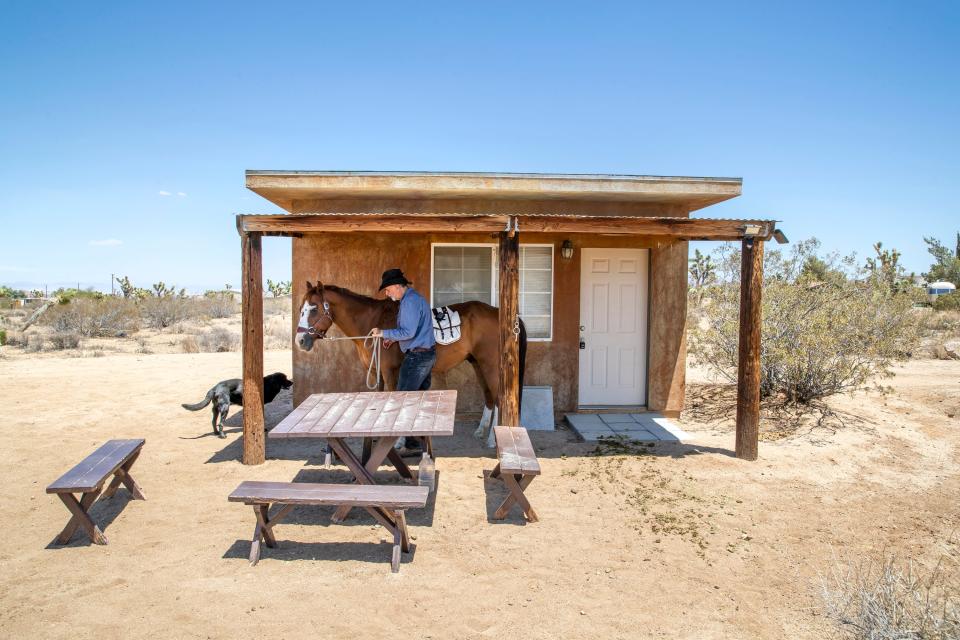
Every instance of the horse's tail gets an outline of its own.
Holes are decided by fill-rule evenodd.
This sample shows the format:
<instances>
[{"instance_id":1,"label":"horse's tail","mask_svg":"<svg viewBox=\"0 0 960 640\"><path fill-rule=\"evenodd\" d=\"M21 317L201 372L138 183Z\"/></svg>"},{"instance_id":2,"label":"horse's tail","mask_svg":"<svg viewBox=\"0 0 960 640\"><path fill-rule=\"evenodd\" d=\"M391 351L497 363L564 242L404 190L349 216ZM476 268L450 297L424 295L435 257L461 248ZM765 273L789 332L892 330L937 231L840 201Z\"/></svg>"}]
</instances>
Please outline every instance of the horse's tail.
<instances>
[{"instance_id":1,"label":"horse's tail","mask_svg":"<svg viewBox=\"0 0 960 640\"><path fill-rule=\"evenodd\" d=\"M518 417L522 406L522 399L524 383L524 376L527 347L527 334L524 323L521 318L519 325L520 326L519 343L519 382Z\"/></svg>"}]
</instances>

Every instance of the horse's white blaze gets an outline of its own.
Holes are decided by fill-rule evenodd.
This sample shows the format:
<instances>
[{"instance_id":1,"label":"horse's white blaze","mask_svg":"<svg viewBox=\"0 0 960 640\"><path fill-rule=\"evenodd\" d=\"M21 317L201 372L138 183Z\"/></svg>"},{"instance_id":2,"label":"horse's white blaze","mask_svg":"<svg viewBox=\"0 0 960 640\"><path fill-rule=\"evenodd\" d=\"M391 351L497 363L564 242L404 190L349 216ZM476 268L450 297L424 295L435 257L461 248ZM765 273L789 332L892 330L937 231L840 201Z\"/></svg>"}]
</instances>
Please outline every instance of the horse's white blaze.
<instances>
[{"instance_id":1,"label":"horse's white blaze","mask_svg":"<svg viewBox=\"0 0 960 640\"><path fill-rule=\"evenodd\" d=\"M308 330L310 326L308 320L311 312L317 308L317 306L312 304L309 302L305 302L301 310L299 322L298 327L303 329Z\"/></svg>"},{"instance_id":2,"label":"horse's white blaze","mask_svg":"<svg viewBox=\"0 0 960 640\"><path fill-rule=\"evenodd\" d=\"M302 305L298 327L305 330L310 330L309 319L310 313L318 307L312 304L308 301ZM297 339L298 344L302 346L305 338L307 334L298 332Z\"/></svg>"}]
</instances>

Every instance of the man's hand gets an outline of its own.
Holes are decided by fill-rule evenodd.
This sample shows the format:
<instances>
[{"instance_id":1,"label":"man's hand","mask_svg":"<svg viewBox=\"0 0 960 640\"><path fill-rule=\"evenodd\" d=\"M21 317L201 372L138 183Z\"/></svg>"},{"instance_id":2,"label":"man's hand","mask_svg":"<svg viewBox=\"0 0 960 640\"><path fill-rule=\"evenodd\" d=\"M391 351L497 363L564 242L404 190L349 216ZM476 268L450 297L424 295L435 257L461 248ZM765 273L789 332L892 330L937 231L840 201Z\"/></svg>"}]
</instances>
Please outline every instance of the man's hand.
<instances>
[{"instance_id":1,"label":"man's hand","mask_svg":"<svg viewBox=\"0 0 960 640\"><path fill-rule=\"evenodd\" d=\"M388 339L383 339L382 346L383 344L383 348L389 349L394 343L395 341Z\"/></svg>"},{"instance_id":2,"label":"man's hand","mask_svg":"<svg viewBox=\"0 0 960 640\"><path fill-rule=\"evenodd\" d=\"M372 337L382 337L382 333L381 329L375 327L375 328L371 329L370 333L368 334Z\"/></svg>"}]
</instances>

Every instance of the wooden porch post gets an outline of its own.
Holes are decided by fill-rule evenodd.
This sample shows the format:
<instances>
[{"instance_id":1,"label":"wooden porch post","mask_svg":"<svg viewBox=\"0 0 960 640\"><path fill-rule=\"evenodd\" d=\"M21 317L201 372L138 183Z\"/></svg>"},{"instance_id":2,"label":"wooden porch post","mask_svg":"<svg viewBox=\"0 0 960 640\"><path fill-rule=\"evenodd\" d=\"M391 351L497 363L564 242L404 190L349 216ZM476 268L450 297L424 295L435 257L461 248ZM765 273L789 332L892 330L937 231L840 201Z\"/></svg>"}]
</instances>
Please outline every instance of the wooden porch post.
<instances>
[{"instance_id":1,"label":"wooden porch post","mask_svg":"<svg viewBox=\"0 0 960 640\"><path fill-rule=\"evenodd\" d=\"M500 333L499 342L501 357L499 385L499 425L520 426L519 415L519 348L518 335L514 329L518 329L519 309L518 295L519 289L519 233L516 229L516 218L510 217L508 224L513 230L499 232L499 323Z\"/></svg>"},{"instance_id":2,"label":"wooden porch post","mask_svg":"<svg viewBox=\"0 0 960 640\"><path fill-rule=\"evenodd\" d=\"M258 232L241 233L242 251L242 348L243 370L243 449L242 462L247 465L260 464L265 461L263 394L263 303L262 280L262 234Z\"/></svg>"},{"instance_id":3,"label":"wooden porch post","mask_svg":"<svg viewBox=\"0 0 960 640\"><path fill-rule=\"evenodd\" d=\"M758 458L760 387L761 294L763 275L763 241L747 236L742 243L742 258L739 327L739 357L735 455L739 458L752 461Z\"/></svg>"}]
</instances>

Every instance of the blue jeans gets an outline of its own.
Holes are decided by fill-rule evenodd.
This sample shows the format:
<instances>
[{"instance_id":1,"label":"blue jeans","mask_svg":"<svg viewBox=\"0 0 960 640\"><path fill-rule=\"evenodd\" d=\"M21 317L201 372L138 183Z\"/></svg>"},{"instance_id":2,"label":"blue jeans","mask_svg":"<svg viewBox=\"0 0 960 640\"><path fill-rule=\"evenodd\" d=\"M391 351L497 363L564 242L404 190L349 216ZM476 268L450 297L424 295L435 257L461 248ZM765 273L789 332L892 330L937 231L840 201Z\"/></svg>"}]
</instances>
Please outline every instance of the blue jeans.
<instances>
[{"instance_id":1,"label":"blue jeans","mask_svg":"<svg viewBox=\"0 0 960 640\"><path fill-rule=\"evenodd\" d=\"M431 385L431 372L437 357L435 348L428 351L408 351L405 356L400 368L396 390L405 391L428 390Z\"/></svg>"},{"instance_id":2,"label":"blue jeans","mask_svg":"<svg viewBox=\"0 0 960 640\"><path fill-rule=\"evenodd\" d=\"M436 348L429 351L408 351L405 356L400 368L396 390L401 391L409 391L426 390L430 388L432 379L431 372L436 360ZM404 446L415 451L421 448L420 438L409 436L399 440L397 446Z\"/></svg>"}]
</instances>

